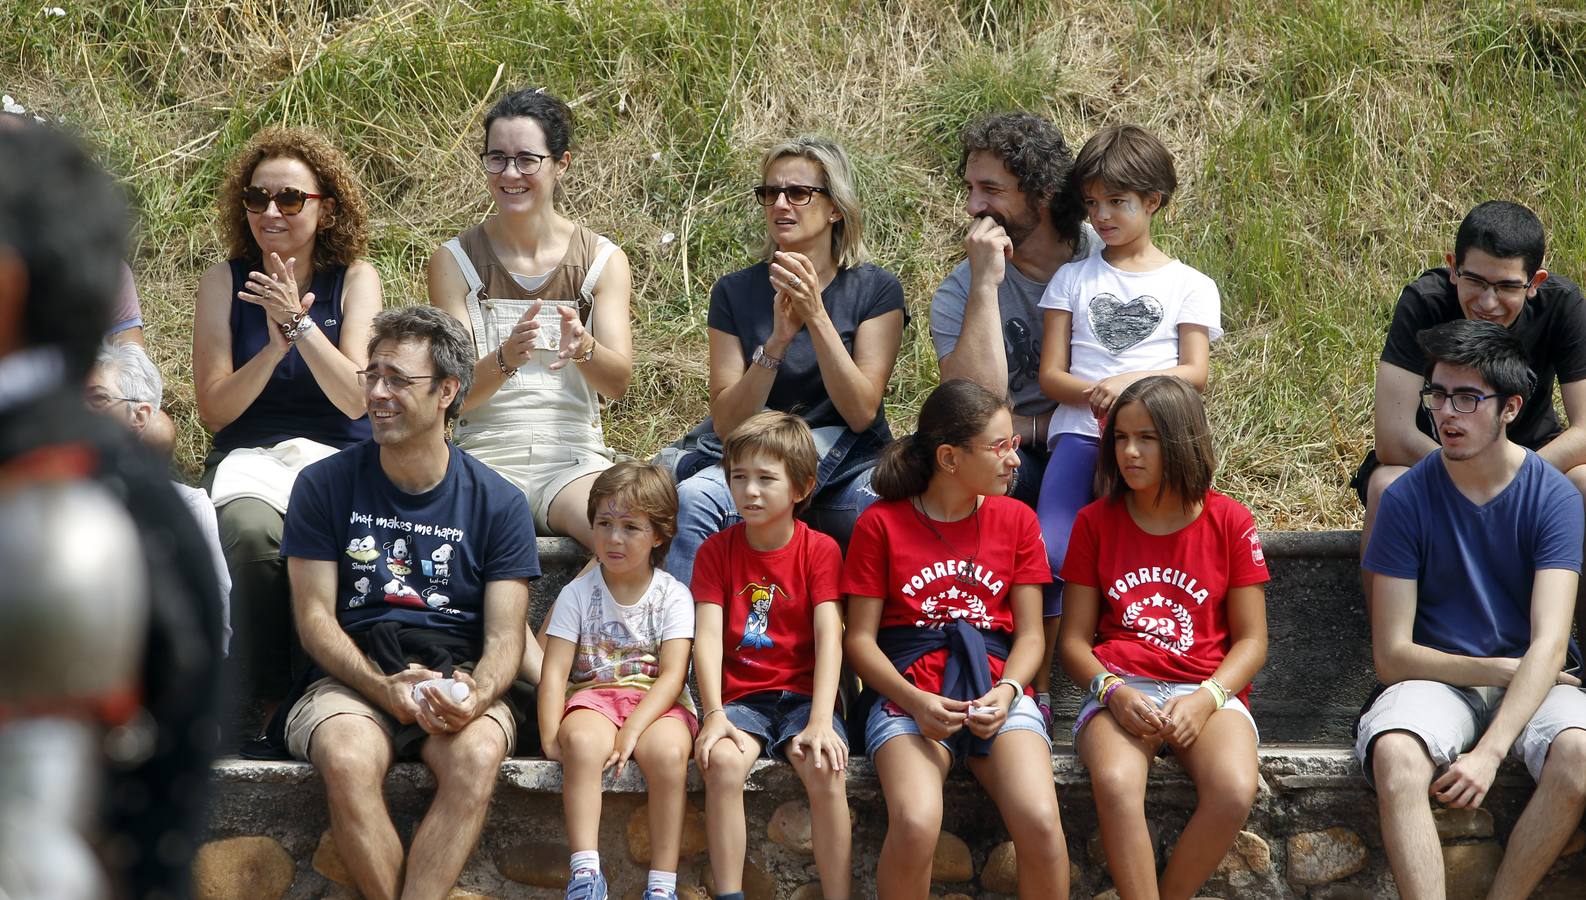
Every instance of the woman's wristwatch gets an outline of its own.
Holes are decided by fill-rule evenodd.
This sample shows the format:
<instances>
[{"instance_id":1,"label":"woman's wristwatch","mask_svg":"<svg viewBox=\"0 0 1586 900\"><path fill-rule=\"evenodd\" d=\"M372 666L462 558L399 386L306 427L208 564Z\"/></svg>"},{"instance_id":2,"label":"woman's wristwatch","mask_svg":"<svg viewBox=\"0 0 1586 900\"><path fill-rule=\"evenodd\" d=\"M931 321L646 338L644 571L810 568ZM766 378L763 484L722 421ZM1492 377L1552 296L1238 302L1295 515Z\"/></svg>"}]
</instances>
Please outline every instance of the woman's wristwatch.
<instances>
[{"instance_id":1,"label":"woman's wristwatch","mask_svg":"<svg viewBox=\"0 0 1586 900\"><path fill-rule=\"evenodd\" d=\"M589 348L585 353L571 358L575 364L581 364L589 362L593 357L597 343L592 336Z\"/></svg>"},{"instance_id":2,"label":"woman's wristwatch","mask_svg":"<svg viewBox=\"0 0 1586 900\"><path fill-rule=\"evenodd\" d=\"M783 362L782 358L775 357L766 353L763 344L756 347L751 360L752 364L760 366L763 368L774 371L778 369Z\"/></svg>"}]
</instances>

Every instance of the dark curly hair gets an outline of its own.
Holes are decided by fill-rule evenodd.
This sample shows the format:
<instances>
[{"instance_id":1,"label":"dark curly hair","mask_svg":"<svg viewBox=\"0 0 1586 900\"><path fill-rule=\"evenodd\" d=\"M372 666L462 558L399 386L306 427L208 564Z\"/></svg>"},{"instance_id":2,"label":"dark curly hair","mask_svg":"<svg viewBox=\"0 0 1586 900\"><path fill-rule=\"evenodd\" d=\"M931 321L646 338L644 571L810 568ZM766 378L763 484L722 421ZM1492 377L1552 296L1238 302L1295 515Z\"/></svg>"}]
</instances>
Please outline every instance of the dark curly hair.
<instances>
[{"instance_id":1,"label":"dark curly hair","mask_svg":"<svg viewBox=\"0 0 1586 900\"><path fill-rule=\"evenodd\" d=\"M1017 178L1019 187L1032 205L1045 204L1049 209L1054 227L1061 239L1077 249L1085 214L1082 202L1069 184L1074 158L1058 127L1043 117L1028 113L1007 112L987 116L967 125L961 133L961 152L956 174L962 179L971 153L988 152L996 155L1007 170Z\"/></svg>"},{"instance_id":2,"label":"dark curly hair","mask_svg":"<svg viewBox=\"0 0 1586 900\"><path fill-rule=\"evenodd\" d=\"M348 159L315 129L269 127L256 134L230 163L217 200L220 227L229 257L261 263L262 253L249 228L241 197L258 165L267 159L290 158L303 162L314 174L322 193L335 200L333 207L322 212L319 231L316 237L313 262L315 269L350 265L364 254L369 242L368 209L357 177Z\"/></svg>"}]
</instances>

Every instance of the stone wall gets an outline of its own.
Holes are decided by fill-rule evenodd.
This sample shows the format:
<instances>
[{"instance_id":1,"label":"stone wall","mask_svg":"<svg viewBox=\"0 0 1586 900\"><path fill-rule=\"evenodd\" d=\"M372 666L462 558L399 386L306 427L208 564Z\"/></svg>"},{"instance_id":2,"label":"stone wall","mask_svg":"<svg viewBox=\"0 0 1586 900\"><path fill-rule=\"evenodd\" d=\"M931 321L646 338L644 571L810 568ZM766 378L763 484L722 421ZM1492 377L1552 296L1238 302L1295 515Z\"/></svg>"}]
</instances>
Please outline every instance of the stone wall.
<instances>
[{"instance_id":1,"label":"stone wall","mask_svg":"<svg viewBox=\"0 0 1586 900\"><path fill-rule=\"evenodd\" d=\"M1359 589L1355 532L1267 534L1264 545L1273 577L1268 592L1270 660L1254 686L1252 707L1262 730L1261 785L1247 828L1202 895L1229 898L1375 898L1395 895L1381 844L1375 803L1349 750L1352 720L1373 682L1367 621ZM353 897L329 834L322 789L311 768L303 764L227 762L215 769L216 808L208 843L194 869L201 898ZM536 760L506 762L485 832L454 897L560 898L568 859L561 814L559 765ZM765 763L752 778L746 798L749 828L748 896L818 898L803 790L789 767ZM1015 888L1013 851L992 804L967 775L957 771L947 785L946 820L934 867L937 897L1010 897ZM1501 844L1532 787L1523 769L1506 766L1482 810L1438 812L1451 898L1482 897L1501 856ZM1088 781L1066 737L1078 693L1058 674L1061 695L1053 767L1071 859L1075 898L1111 897ZM608 785L602 827L602 861L616 897L637 897L649 852L642 777L635 771ZM886 812L868 760L854 759L848 791L854 819L855 897L873 896L875 860L885 831ZM1175 763L1162 759L1153 772L1147 806L1159 854L1169 849L1195 806L1194 790ZM427 804L434 784L421 765L398 765L387 782L387 799L406 841ZM536 584L532 617L537 623L584 557L569 540L541 540L546 577ZM701 785L694 774L681 874L684 896L707 897ZM1538 897L1586 897L1586 835L1578 831Z\"/></svg>"}]
</instances>

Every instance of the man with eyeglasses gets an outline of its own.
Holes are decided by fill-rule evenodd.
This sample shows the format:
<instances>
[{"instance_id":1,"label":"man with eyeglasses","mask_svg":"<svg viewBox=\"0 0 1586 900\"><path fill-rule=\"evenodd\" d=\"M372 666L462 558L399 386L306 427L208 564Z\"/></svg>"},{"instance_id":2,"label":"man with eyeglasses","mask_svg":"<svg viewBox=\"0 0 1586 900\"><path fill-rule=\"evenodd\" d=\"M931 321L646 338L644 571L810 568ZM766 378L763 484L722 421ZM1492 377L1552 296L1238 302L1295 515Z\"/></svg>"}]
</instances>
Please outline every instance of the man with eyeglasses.
<instances>
[{"instance_id":1,"label":"man with eyeglasses","mask_svg":"<svg viewBox=\"0 0 1586 900\"><path fill-rule=\"evenodd\" d=\"M964 243L966 255L936 290L931 303L930 325L942 381L962 377L1010 399L1014 411L1014 432L1022 438L1019 469L1010 495L1034 508L1047 459L1046 430L1057 403L1043 394L1037 381L1044 319L1037 303L1058 267L1091 254L1100 244L1067 184L1073 158L1057 126L1042 117L1026 113L1002 113L971 122L962 132L958 172L967 192L965 210L971 221Z\"/></svg>"},{"instance_id":2,"label":"man with eyeglasses","mask_svg":"<svg viewBox=\"0 0 1586 900\"><path fill-rule=\"evenodd\" d=\"M163 396L163 378L140 343L106 341L99 349L85 386L84 399L88 407L124 424L148 447L148 429L156 422ZM215 507L205 491L174 480L170 483L189 509L210 550L220 592L221 646L223 653L228 646L232 632L229 612L230 578L220 541ZM164 448L150 448L163 458Z\"/></svg>"},{"instance_id":3,"label":"man with eyeglasses","mask_svg":"<svg viewBox=\"0 0 1586 900\"><path fill-rule=\"evenodd\" d=\"M1374 407L1375 443L1351 482L1365 506L1362 553L1370 541L1383 491L1422 458L1437 449L1431 413L1419 403L1424 358L1415 338L1421 330L1459 319L1490 322L1505 327L1516 337L1537 379L1507 430L1509 439L1533 451L1568 476L1577 489L1586 493L1586 303L1577 284L1542 268L1545 246L1544 226L1532 211L1513 202L1487 201L1473 208L1460 225L1446 266L1428 270L1401 292L1377 369ZM1555 380L1559 386L1569 426L1563 427L1551 401ZM1369 599L1373 581L1368 571L1362 578Z\"/></svg>"},{"instance_id":4,"label":"man with eyeglasses","mask_svg":"<svg viewBox=\"0 0 1586 900\"><path fill-rule=\"evenodd\" d=\"M1377 579L1371 604L1373 657L1382 689L1373 697L1358 723L1356 753L1377 794L1384 842L1399 894L1408 900L1445 897L1444 864L1430 799L1452 808L1480 808L1505 757L1523 761L1537 787L1511 833L1488 897L1526 898L1549 870L1586 810L1586 694L1565 667L1579 658L1569 636L1586 532L1586 513L1576 487L1537 453L1513 442L1508 435L1537 384L1517 334L1493 322L1457 320L1421 332L1418 343L1428 361L1418 405L1430 414L1439 445L1384 491L1377 522L1362 563Z\"/></svg>"},{"instance_id":5,"label":"man with eyeglasses","mask_svg":"<svg viewBox=\"0 0 1586 900\"><path fill-rule=\"evenodd\" d=\"M291 583L293 612L302 644L316 665L276 723L292 756L313 762L325 782L332 835L361 893L369 897L443 897L454 883L478 840L502 760L512 751L523 716L507 694L524 659L529 580L540 575L531 513L522 491L445 440L446 425L458 415L473 378L475 355L471 337L454 317L432 306L384 311L373 320L368 369L360 371L373 436L303 470L294 485L280 543ZM437 793L406 855L382 798L382 783L395 758L420 758L436 774Z\"/></svg>"}]
</instances>

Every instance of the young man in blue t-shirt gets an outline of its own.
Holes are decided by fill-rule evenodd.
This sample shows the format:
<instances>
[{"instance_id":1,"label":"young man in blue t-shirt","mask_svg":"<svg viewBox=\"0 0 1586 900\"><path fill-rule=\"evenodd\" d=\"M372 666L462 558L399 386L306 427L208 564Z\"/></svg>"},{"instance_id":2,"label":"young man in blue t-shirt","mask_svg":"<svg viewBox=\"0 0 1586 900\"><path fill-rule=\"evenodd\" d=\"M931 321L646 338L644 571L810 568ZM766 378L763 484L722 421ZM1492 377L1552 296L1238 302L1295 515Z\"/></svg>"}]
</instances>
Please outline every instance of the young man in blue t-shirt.
<instances>
[{"instance_id":1,"label":"young man in blue t-shirt","mask_svg":"<svg viewBox=\"0 0 1586 900\"><path fill-rule=\"evenodd\" d=\"M1514 828L1489 897L1524 897L1537 885L1564 846L1586 805L1586 695L1565 669L1586 517L1579 493L1562 473L1505 433L1535 385L1519 340L1500 324L1459 319L1421 332L1418 339L1430 365L1420 396L1440 445L1387 488L1363 564L1377 578L1371 605L1374 656L1379 679L1387 686L1360 719L1356 753L1378 792L1384 844L1402 898L1444 897L1444 866L1428 795L1447 807L1474 808L1481 804L1506 754L1522 760L1539 786Z\"/></svg>"},{"instance_id":2,"label":"young man in blue t-shirt","mask_svg":"<svg viewBox=\"0 0 1586 900\"><path fill-rule=\"evenodd\" d=\"M524 660L528 580L539 575L531 513L522 492L444 440L445 425L458 414L473 376L473 342L456 319L430 306L387 311L373 321L368 370L360 373L374 436L304 470L294 486L282 537L299 637L323 673L291 707L285 734L292 755L312 761L324 779L334 840L363 896L443 896L456 880L477 841L502 760L512 750L517 725L503 697ZM436 775L437 793L404 861L402 845L383 802L382 783L394 757L393 736L422 741L421 757ZM470 690L463 696L419 683L442 677L454 662L453 679Z\"/></svg>"}]
</instances>

